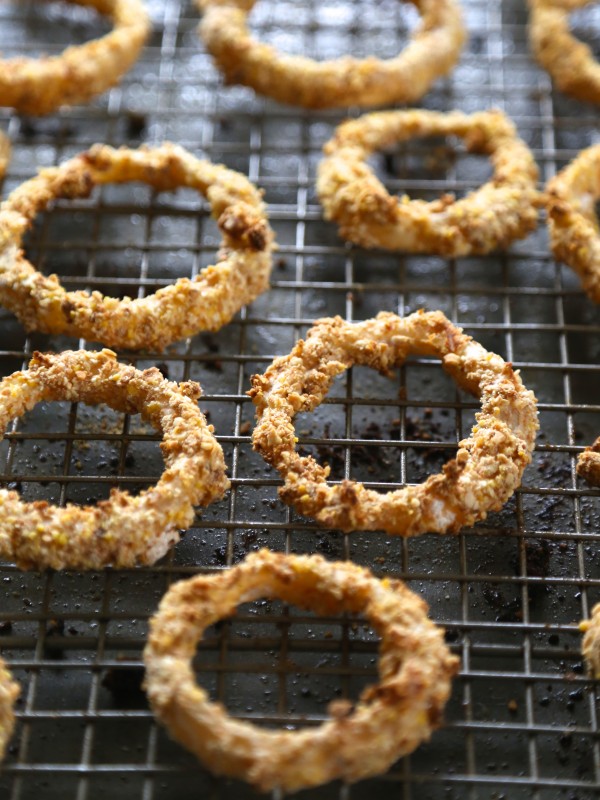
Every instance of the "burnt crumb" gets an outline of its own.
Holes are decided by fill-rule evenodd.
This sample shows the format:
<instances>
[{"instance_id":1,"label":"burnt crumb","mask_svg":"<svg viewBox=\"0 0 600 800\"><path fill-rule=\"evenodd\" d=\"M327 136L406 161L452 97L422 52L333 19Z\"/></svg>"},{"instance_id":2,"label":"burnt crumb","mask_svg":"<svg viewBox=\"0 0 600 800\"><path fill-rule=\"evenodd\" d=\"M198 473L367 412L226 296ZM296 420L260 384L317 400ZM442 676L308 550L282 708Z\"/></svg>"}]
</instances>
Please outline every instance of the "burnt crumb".
<instances>
[{"instance_id":1,"label":"burnt crumb","mask_svg":"<svg viewBox=\"0 0 600 800\"><path fill-rule=\"evenodd\" d=\"M527 539L525 542L525 551L527 575L533 577L538 577L542 578L547 576L549 570L551 551L550 543L546 540L542 539Z\"/></svg>"},{"instance_id":2,"label":"burnt crumb","mask_svg":"<svg viewBox=\"0 0 600 800\"><path fill-rule=\"evenodd\" d=\"M206 348L209 353L217 353L220 349L219 345L215 339L209 334L204 333L201 337L201 341Z\"/></svg>"},{"instance_id":3,"label":"burnt crumb","mask_svg":"<svg viewBox=\"0 0 600 800\"><path fill-rule=\"evenodd\" d=\"M250 547L258 541L258 535L256 531L251 530L247 530L242 533L242 542L245 548L249 549Z\"/></svg>"},{"instance_id":4,"label":"burnt crumb","mask_svg":"<svg viewBox=\"0 0 600 800\"><path fill-rule=\"evenodd\" d=\"M169 380L169 365L164 362L160 362L155 365L155 366L166 380Z\"/></svg>"},{"instance_id":5,"label":"burnt crumb","mask_svg":"<svg viewBox=\"0 0 600 800\"><path fill-rule=\"evenodd\" d=\"M26 117L21 118L20 131L21 135L25 138L32 138L36 136L38 132L33 120Z\"/></svg>"},{"instance_id":6,"label":"burnt crumb","mask_svg":"<svg viewBox=\"0 0 600 800\"><path fill-rule=\"evenodd\" d=\"M316 550L323 555L334 556L338 553L333 540L330 536L324 536L318 538L316 545Z\"/></svg>"},{"instance_id":7,"label":"burnt crumb","mask_svg":"<svg viewBox=\"0 0 600 800\"><path fill-rule=\"evenodd\" d=\"M556 634L551 634L548 638L548 643L552 646L558 646L560 642L559 636Z\"/></svg>"},{"instance_id":8,"label":"burnt crumb","mask_svg":"<svg viewBox=\"0 0 600 800\"><path fill-rule=\"evenodd\" d=\"M239 430L240 435L246 435L250 432L251 426L251 425L250 421L245 421L240 425Z\"/></svg>"},{"instance_id":9,"label":"burnt crumb","mask_svg":"<svg viewBox=\"0 0 600 800\"><path fill-rule=\"evenodd\" d=\"M224 131L230 131L233 127L233 123L231 119L227 117L220 117L218 120L219 127Z\"/></svg>"},{"instance_id":10,"label":"burnt crumb","mask_svg":"<svg viewBox=\"0 0 600 800\"><path fill-rule=\"evenodd\" d=\"M124 460L125 467L130 468L132 468L135 464L135 457L132 452L128 452L125 457L125 462Z\"/></svg>"},{"instance_id":11,"label":"burnt crumb","mask_svg":"<svg viewBox=\"0 0 600 800\"><path fill-rule=\"evenodd\" d=\"M144 114L136 112L129 112L127 116L127 137L134 139L140 139L146 130L147 122L146 116Z\"/></svg>"},{"instance_id":12,"label":"burnt crumb","mask_svg":"<svg viewBox=\"0 0 600 800\"><path fill-rule=\"evenodd\" d=\"M444 635L445 642L448 644L456 643L459 639L459 634L457 630L452 630L446 629Z\"/></svg>"},{"instance_id":13,"label":"burnt crumb","mask_svg":"<svg viewBox=\"0 0 600 800\"><path fill-rule=\"evenodd\" d=\"M287 263L285 259L283 258L278 258L276 261L276 268L281 271L284 271L287 267Z\"/></svg>"},{"instance_id":14,"label":"burnt crumb","mask_svg":"<svg viewBox=\"0 0 600 800\"><path fill-rule=\"evenodd\" d=\"M213 550L213 561L220 566L228 566L228 545L223 545ZM246 554L246 550L242 548L242 546L236 542L234 542L232 548L232 563L236 563L244 558Z\"/></svg>"},{"instance_id":15,"label":"burnt crumb","mask_svg":"<svg viewBox=\"0 0 600 800\"><path fill-rule=\"evenodd\" d=\"M47 658L54 659L59 659L64 657L64 648L54 639L60 639L64 638L65 628L64 620L58 619L51 619L47 622L44 643L44 651Z\"/></svg>"},{"instance_id":16,"label":"burnt crumb","mask_svg":"<svg viewBox=\"0 0 600 800\"><path fill-rule=\"evenodd\" d=\"M500 622L518 622L522 621L522 609L521 600L518 598L507 600L502 592L495 585L485 585L482 590L482 595L484 599L488 604L496 613L495 621Z\"/></svg>"},{"instance_id":17,"label":"burnt crumb","mask_svg":"<svg viewBox=\"0 0 600 800\"><path fill-rule=\"evenodd\" d=\"M114 667L108 669L101 682L102 687L108 690L111 694L116 708L145 708L147 704L146 697L142 687L144 676L144 669L140 667Z\"/></svg>"},{"instance_id":18,"label":"burnt crumb","mask_svg":"<svg viewBox=\"0 0 600 800\"><path fill-rule=\"evenodd\" d=\"M12 622L8 620L5 620L0 622L0 635L7 635L11 633L12 631Z\"/></svg>"}]
</instances>

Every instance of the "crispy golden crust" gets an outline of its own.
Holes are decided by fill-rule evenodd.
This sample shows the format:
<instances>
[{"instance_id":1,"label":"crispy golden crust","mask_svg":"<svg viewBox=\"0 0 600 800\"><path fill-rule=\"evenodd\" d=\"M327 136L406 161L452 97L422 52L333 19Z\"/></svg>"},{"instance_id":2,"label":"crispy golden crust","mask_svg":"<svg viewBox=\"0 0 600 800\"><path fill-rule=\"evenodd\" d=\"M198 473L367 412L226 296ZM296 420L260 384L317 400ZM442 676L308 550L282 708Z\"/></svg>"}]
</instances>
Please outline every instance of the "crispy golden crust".
<instances>
[{"instance_id":1,"label":"crispy golden crust","mask_svg":"<svg viewBox=\"0 0 600 800\"><path fill-rule=\"evenodd\" d=\"M582 646L582 652L590 672L596 679L600 679L600 603L593 606L591 619L582 621L579 626L584 635Z\"/></svg>"},{"instance_id":2,"label":"crispy golden crust","mask_svg":"<svg viewBox=\"0 0 600 800\"><path fill-rule=\"evenodd\" d=\"M341 236L361 246L439 254L450 257L472 254L483 254L523 237L536 227L538 194L536 190L537 168L529 147L519 138L512 122L501 111L488 111L467 115L460 112L443 113L423 110L410 110L373 113L343 123L324 147L325 158L318 166L317 189L327 219L338 221ZM452 195L446 195L433 202L391 196L366 162L374 151L408 139L429 135L454 135L466 139L468 150L489 154L494 168L493 179L457 202Z\"/></svg>"},{"instance_id":3,"label":"crispy golden crust","mask_svg":"<svg viewBox=\"0 0 600 800\"><path fill-rule=\"evenodd\" d=\"M577 463L577 473L589 483L594 486L600 486L600 437L598 437L592 445L588 447L579 455Z\"/></svg>"},{"instance_id":4,"label":"crispy golden crust","mask_svg":"<svg viewBox=\"0 0 600 800\"><path fill-rule=\"evenodd\" d=\"M529 36L530 44L537 61L550 75L553 81L560 90L581 100L600 103L600 65L596 62L592 50L585 44L574 37L569 30L569 13L576 9L590 4L593 0L528 0L530 11Z\"/></svg>"},{"instance_id":5,"label":"crispy golden crust","mask_svg":"<svg viewBox=\"0 0 600 800\"><path fill-rule=\"evenodd\" d=\"M525 389L517 372L499 356L489 352L447 320L441 312L418 312L404 318L383 311L375 319L353 324L336 317L317 321L304 341L300 340L289 355L277 358L263 376L252 376L253 389L248 392L256 406L258 422L253 434L253 446L285 479L279 495L300 513L316 518L321 524L346 531L379 530L408 537L428 532L453 533L501 508L520 483L523 470L530 461L538 426L536 398ZM482 408L469 438L460 442L456 458L445 465L443 473L429 477L424 483L384 494L367 489L363 484L346 480L337 485L328 485L329 466L322 467L311 457L301 457L295 450L296 440L293 419L298 412L310 412L322 402L335 377L354 364L372 367L385 374L402 364L409 354L436 356L462 389L480 397Z\"/></svg>"},{"instance_id":6,"label":"crispy golden crust","mask_svg":"<svg viewBox=\"0 0 600 800\"><path fill-rule=\"evenodd\" d=\"M99 145L58 167L41 170L38 176L18 187L0 207L0 302L14 312L27 329L56 334L62 333L104 343L114 347L134 349L144 348L161 350L170 343L203 330L217 330L230 320L244 304L249 303L268 288L272 261L273 235L267 220L260 192L241 174L196 158L179 146L167 143L158 148L116 149ZM46 277L35 270L20 249L23 234L39 211L45 209L53 199L87 196L95 184L141 180L160 191L189 186L207 196L223 237L217 264L206 268L193 280L181 279L147 297L139 299L106 297L98 292L66 291L54 275Z\"/></svg>"},{"instance_id":7,"label":"crispy golden crust","mask_svg":"<svg viewBox=\"0 0 600 800\"><path fill-rule=\"evenodd\" d=\"M600 246L599 225L594 203L600 198L600 145L596 145L582 151L576 158L546 185L546 205L551 248L556 258L571 267L580 277L584 289L593 302L600 303Z\"/></svg>"},{"instance_id":8,"label":"crispy golden crust","mask_svg":"<svg viewBox=\"0 0 600 800\"><path fill-rule=\"evenodd\" d=\"M15 683L2 658L0 658L0 761L4 756L6 748L13 731L15 719L14 714L14 704L20 693L20 689L17 683Z\"/></svg>"},{"instance_id":9,"label":"crispy golden crust","mask_svg":"<svg viewBox=\"0 0 600 800\"><path fill-rule=\"evenodd\" d=\"M338 779L352 782L384 771L399 757L414 750L441 722L442 712L450 692L451 679L458 669L458 659L449 653L441 631L426 617L427 605L400 581L376 579L369 571L348 562L331 563L319 556L287 556L262 550L219 576L199 576L176 584L166 593L154 618L144 656L146 667L146 689L155 714L178 741L188 748L213 772L243 778L264 791L278 787L288 792ZM191 663L203 633L209 625L234 613L236 605L263 597L276 597L326 616L346 612L364 615L381 638L378 685L367 687L352 710L350 704L333 703L330 707L331 718L318 728L299 731L268 731L231 718L224 707L209 700L206 692L197 685Z\"/></svg>"},{"instance_id":10,"label":"crispy golden crust","mask_svg":"<svg viewBox=\"0 0 600 800\"><path fill-rule=\"evenodd\" d=\"M58 56L33 59L20 57L0 62L0 104L31 115L42 115L50 113L61 107L84 103L118 83L123 74L128 71L137 59L150 31L150 23L144 4L141 0L67 0L74 4L91 7L112 20L115 29L103 37L79 46L71 46Z\"/></svg>"},{"instance_id":11,"label":"crispy golden crust","mask_svg":"<svg viewBox=\"0 0 600 800\"><path fill-rule=\"evenodd\" d=\"M450 72L459 58L466 36L459 4L456 0L411 0L422 16L422 22L405 49L397 57L383 61L373 56L360 60L349 56L335 60L317 62L307 57L282 55L272 47L256 41L247 28L247 16L255 0L195 0L204 14L200 29L202 39L228 84L241 84L250 86L260 93L282 102L312 108L342 107L352 105L369 107L396 102L412 102L423 96L437 78Z\"/></svg>"},{"instance_id":12,"label":"crispy golden crust","mask_svg":"<svg viewBox=\"0 0 600 800\"><path fill-rule=\"evenodd\" d=\"M10 141L4 133L0 131L0 181L4 178L11 156L11 148Z\"/></svg>"},{"instance_id":13,"label":"crispy golden crust","mask_svg":"<svg viewBox=\"0 0 600 800\"><path fill-rule=\"evenodd\" d=\"M10 375L0 382L0 431L4 431L11 420L22 415L40 401L66 400L91 404L104 403L121 412L137 413L163 435L161 446L166 468L156 485L136 496L113 489L109 500L85 507L70 505L57 507L44 502L24 503L15 491L0 490L0 558L15 561L22 568L52 568L95 569L110 565L125 567L139 563L152 564L179 538L179 529L189 527L194 518L194 505L206 505L222 496L229 485L222 450L196 403L201 388L194 382L178 384L166 381L156 367L142 371L118 362L110 350L96 351L66 351L60 354L35 353L27 370Z\"/></svg>"}]
</instances>

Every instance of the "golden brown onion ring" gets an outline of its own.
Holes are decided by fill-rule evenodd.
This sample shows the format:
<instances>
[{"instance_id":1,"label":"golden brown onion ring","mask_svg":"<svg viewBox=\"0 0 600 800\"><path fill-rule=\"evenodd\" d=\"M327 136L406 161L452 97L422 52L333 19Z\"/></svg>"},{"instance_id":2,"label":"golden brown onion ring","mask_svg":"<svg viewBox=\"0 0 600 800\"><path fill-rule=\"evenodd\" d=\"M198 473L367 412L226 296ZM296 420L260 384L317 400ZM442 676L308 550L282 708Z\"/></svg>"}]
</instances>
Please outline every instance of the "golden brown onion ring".
<instances>
[{"instance_id":1,"label":"golden brown onion ring","mask_svg":"<svg viewBox=\"0 0 600 800\"><path fill-rule=\"evenodd\" d=\"M600 679L600 603L593 606L591 619L582 621L579 626L581 631L584 635L582 646L582 652L590 672L596 679Z\"/></svg>"},{"instance_id":2,"label":"golden brown onion ring","mask_svg":"<svg viewBox=\"0 0 600 800\"><path fill-rule=\"evenodd\" d=\"M532 392L526 390L517 372L499 356L489 352L447 320L441 312L418 312L404 318L383 311L376 318L353 324L336 317L317 321L307 334L306 341L300 340L290 354L276 359L263 376L253 375L250 393L257 410L257 425L253 433L253 447L280 472L285 484L279 491L282 499L300 513L316 518L322 525L347 531L360 530L380 530L407 537L429 532L453 533L486 517L488 511L499 510L520 484L523 470L530 461L538 425L536 400ZM383 494L348 479L336 485L328 485L329 466L322 467L310 456L302 457L295 451L296 441L293 419L297 413L312 411L322 402L335 377L354 364L372 367L385 374L402 364L409 354L436 356L462 389L480 397L482 408L469 438L460 442L456 458L446 464L441 474L431 476L423 483Z\"/></svg>"},{"instance_id":3,"label":"golden brown onion ring","mask_svg":"<svg viewBox=\"0 0 600 800\"><path fill-rule=\"evenodd\" d=\"M243 305L250 302L268 288L272 261L273 235L267 220L260 192L241 174L196 158L184 149L171 143L157 148L119 149L98 145L58 167L41 170L39 174L16 189L0 207L0 302L15 313L27 329L56 334L63 333L121 348L153 348L160 350L170 343L203 330L217 330L230 320ZM65 291L55 275L45 276L36 271L20 250L23 234L39 211L45 209L54 198L86 197L95 184L140 180L161 191L189 186L207 196L223 237L217 265L206 267L194 280L182 279L141 299L104 297L100 292Z\"/></svg>"},{"instance_id":4,"label":"golden brown onion ring","mask_svg":"<svg viewBox=\"0 0 600 800\"><path fill-rule=\"evenodd\" d=\"M343 237L361 246L437 254L454 257L470 254L483 254L523 237L536 227L538 194L536 190L537 168L529 148L518 136L513 124L502 112L495 110L468 115L458 112L443 113L423 110L409 110L372 113L343 123L324 147L325 158L318 166L317 190L327 218L338 223ZM366 162L374 151L411 138L430 135L454 135L465 139L469 151L489 154L494 168L493 179L458 201L450 194L432 202L391 196Z\"/></svg>"},{"instance_id":5,"label":"golden brown onion ring","mask_svg":"<svg viewBox=\"0 0 600 800\"><path fill-rule=\"evenodd\" d=\"M6 135L2 132L0 132L0 181L4 178L10 160L11 152L11 148L10 141Z\"/></svg>"},{"instance_id":6,"label":"golden brown onion ring","mask_svg":"<svg viewBox=\"0 0 600 800\"><path fill-rule=\"evenodd\" d=\"M600 486L600 437L598 437L592 445L588 447L579 455L577 463L577 474L584 478L587 482L594 486Z\"/></svg>"},{"instance_id":7,"label":"golden brown onion ring","mask_svg":"<svg viewBox=\"0 0 600 800\"><path fill-rule=\"evenodd\" d=\"M16 491L0 490L0 558L15 561L22 569L96 569L109 565L120 567L155 563L179 537L179 529L189 527L194 518L194 505L206 505L222 496L228 487L222 450L197 405L200 388L194 381L178 384L165 380L157 367L141 371L118 362L112 350L92 351L66 351L60 354L35 353L27 370L14 373L0 381L0 431L4 431L11 420L22 415L40 401L64 400L92 404L104 403L121 413L138 413L164 436L161 446L166 468L157 484L136 496L114 489L109 499L92 506L54 506L44 502L24 503Z\"/></svg>"},{"instance_id":8,"label":"golden brown onion ring","mask_svg":"<svg viewBox=\"0 0 600 800\"><path fill-rule=\"evenodd\" d=\"M398 580L377 580L369 571L348 562L329 562L319 556L288 556L261 550L227 571L213 576L200 575L172 586L162 600L158 612L151 621L151 631L145 651L146 689L154 712L174 738L190 750L213 772L245 779L262 790L293 791L338 779L350 782L385 771L397 758L414 750L441 722L442 711L450 693L451 679L458 669L458 659L450 654L444 642L443 631L426 618L427 604ZM222 706L210 701L205 691L197 685L191 662L206 627L234 613L237 605L263 597L275 597L325 616L345 612L364 615L380 637L379 683L364 690L354 708L343 700L330 705L330 719L317 728L299 731L271 731L231 718Z\"/></svg>"},{"instance_id":9,"label":"golden brown onion ring","mask_svg":"<svg viewBox=\"0 0 600 800\"><path fill-rule=\"evenodd\" d=\"M422 16L421 24L404 50L396 58L381 60L373 56L361 60L348 56L340 59L318 62L306 57L283 55L270 46L256 41L247 28L247 16L256 0L195 0L204 14L199 31L207 49L224 75L225 83L251 86L257 92L282 102L312 108L325 108L355 105L369 107L396 102L412 102L423 96L437 78L447 74L456 64L466 37L459 3L455 0L410 0Z\"/></svg>"},{"instance_id":10,"label":"golden brown onion ring","mask_svg":"<svg viewBox=\"0 0 600 800\"><path fill-rule=\"evenodd\" d=\"M2 658L0 658L0 761L4 756L7 745L13 731L15 719L14 714L14 704L20 693L20 689L17 683L15 683Z\"/></svg>"},{"instance_id":11,"label":"golden brown onion ring","mask_svg":"<svg viewBox=\"0 0 600 800\"><path fill-rule=\"evenodd\" d=\"M528 0L530 9L529 38L531 47L538 62L550 75L553 81L560 90L581 100L600 104L600 66L596 61L591 48L574 37L569 28L569 13L577 9L591 4L592 0Z\"/></svg>"},{"instance_id":12,"label":"golden brown onion ring","mask_svg":"<svg viewBox=\"0 0 600 800\"><path fill-rule=\"evenodd\" d=\"M0 106L11 107L20 112L32 115L42 115L50 113L61 107L84 103L115 85L136 61L150 31L150 24L144 3L139 0L66 0L73 4L93 8L112 19L114 30L99 39L77 46L69 47L56 57L44 57L37 59L20 57L0 61Z\"/></svg>"},{"instance_id":13,"label":"golden brown onion ring","mask_svg":"<svg viewBox=\"0 0 600 800\"><path fill-rule=\"evenodd\" d=\"M593 302L600 303L600 245L599 224L594 204L600 197L600 145L596 145L582 151L576 158L547 184L546 191L547 214L551 248L556 258L571 267L580 277L584 289Z\"/></svg>"}]
</instances>

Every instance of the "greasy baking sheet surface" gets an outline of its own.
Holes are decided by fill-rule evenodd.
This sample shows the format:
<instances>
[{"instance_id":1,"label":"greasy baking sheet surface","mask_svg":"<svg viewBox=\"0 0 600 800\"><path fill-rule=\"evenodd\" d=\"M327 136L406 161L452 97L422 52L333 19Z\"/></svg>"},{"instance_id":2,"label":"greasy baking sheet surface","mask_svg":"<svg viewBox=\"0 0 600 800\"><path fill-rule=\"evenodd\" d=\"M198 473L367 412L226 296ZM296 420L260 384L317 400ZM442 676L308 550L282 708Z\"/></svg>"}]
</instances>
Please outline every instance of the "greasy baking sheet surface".
<instances>
[{"instance_id":1,"label":"greasy baking sheet surface","mask_svg":"<svg viewBox=\"0 0 600 800\"><path fill-rule=\"evenodd\" d=\"M247 174L264 188L279 245L271 290L217 335L199 335L160 354L127 355L141 367L157 364L171 379L196 378L225 451L234 488L225 500L204 512L171 555L153 569L93 574L21 574L10 565L1 567L0 646L22 687L16 732L0 780L0 796L11 800L124 798L246 798L255 794L242 784L213 779L155 725L140 687L140 659L149 617L170 582L201 569L220 570L260 546L352 559L378 571L403 577L426 598L463 665L447 710L447 726L386 776L348 787L335 784L300 794L309 798L596 798L600 781L600 758L595 688L583 672L577 623L600 598L599 496L574 476L575 457L600 431L599 315L571 273L550 259L544 228L503 254L453 261L364 251L346 246L321 216L313 185L321 147L344 112L305 112L262 100L243 87L224 89L196 37L197 13L184 0L151 0L154 34L139 63L121 85L92 104L38 121L0 110L0 123L15 145L4 193L31 175L35 165L52 165L100 140L114 145L171 140ZM541 435L522 488L502 512L456 537L428 536L409 542L374 534L325 532L290 512L277 499L277 476L250 449L253 408L245 396L250 376L289 348L315 318L333 313L364 320L382 309L405 313L418 308L441 309L489 348L513 361L540 399ZM215 628L199 650L198 677L234 714L268 725L318 723L331 699L356 696L375 677L376 640L361 620L321 620L274 602L243 606L237 618ZM219 240L205 202L190 192L156 195L143 186L106 187L87 201L59 205L36 224L27 248L34 262L70 286L138 297L212 262ZM359 368L339 379L326 405L297 421L303 448L332 463L334 477L352 476L382 488L419 481L440 467L472 423L476 403L459 393L434 362L416 359L390 380ZM527 55L523 1L464 0L471 41L452 77L439 82L422 104L435 110L502 108L513 117L547 178L599 136L598 111L552 91L548 78ZM0 446L0 479L29 498L93 503L116 485L136 491L157 478L162 468L156 437L139 422L103 409L55 404L39 408L13 427ZM344 53L392 55L400 48L417 14L396 0L341 2L260 2L251 19L261 37L291 51L327 57ZM468 157L455 142L414 142L373 162L391 189L427 199L445 191L465 192L490 175L485 159ZM5 2L0 9L0 49L3 54L54 52L107 28L90 12L53 3ZM26 335L11 315L0 310L0 355L2 375L22 367L33 350L85 346L72 339ZM591 10L576 14L577 31L599 51L600 17Z\"/></svg>"}]
</instances>

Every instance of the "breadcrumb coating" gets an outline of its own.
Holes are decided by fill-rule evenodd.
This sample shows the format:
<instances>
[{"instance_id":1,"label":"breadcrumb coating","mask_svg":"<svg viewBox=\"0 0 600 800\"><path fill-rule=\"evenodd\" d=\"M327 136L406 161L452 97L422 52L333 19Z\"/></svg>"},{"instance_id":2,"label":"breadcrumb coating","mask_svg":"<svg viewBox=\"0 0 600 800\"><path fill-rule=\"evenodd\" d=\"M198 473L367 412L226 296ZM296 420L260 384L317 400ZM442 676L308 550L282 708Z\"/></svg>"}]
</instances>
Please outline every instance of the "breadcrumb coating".
<instances>
[{"instance_id":1,"label":"breadcrumb coating","mask_svg":"<svg viewBox=\"0 0 600 800\"><path fill-rule=\"evenodd\" d=\"M352 782L384 771L401 756L411 752L439 726L459 662L445 646L443 631L427 618L427 604L398 580L378 580L367 570L348 562L329 562L319 556L291 556L261 550L227 571L212 576L200 575L172 586L162 600L158 611L151 621L149 638L143 655L146 666L145 685L154 713L174 738L194 753L212 772L245 779L264 792L277 788L289 792L337 779ZM206 627L234 613L237 605L265 597L275 597L325 616L346 612L363 615L381 638L378 663L379 683L366 688L354 706L339 700L329 705L330 718L318 727L298 731L266 730L230 717L222 705L211 702L206 691L198 686L191 663Z\"/></svg>"},{"instance_id":2,"label":"breadcrumb coating","mask_svg":"<svg viewBox=\"0 0 600 800\"><path fill-rule=\"evenodd\" d=\"M551 248L556 258L571 267L578 275L585 291L593 302L600 303L600 245L599 224L594 204L600 197L600 145L595 145L584 150L568 165L552 179L548 183L546 189L546 206Z\"/></svg>"},{"instance_id":3,"label":"breadcrumb coating","mask_svg":"<svg viewBox=\"0 0 600 800\"><path fill-rule=\"evenodd\" d=\"M397 56L386 61L373 56L360 60L350 56L319 62L303 56L285 55L253 38L247 26L247 17L256 0L195 0L203 14L199 33L208 51L213 57L227 84L240 84L252 87L255 91L284 103L317 109L355 105L369 107L397 102L412 102L423 96L437 78L449 73L457 62L466 38L461 9L457 0L410 0L422 16L421 25L412 33L405 49Z\"/></svg>"},{"instance_id":4,"label":"breadcrumb coating","mask_svg":"<svg viewBox=\"0 0 600 800\"><path fill-rule=\"evenodd\" d=\"M118 83L120 79L135 63L150 31L150 22L144 3L139 0L66 0L70 3L95 9L112 20L114 28L111 32L99 39L65 49L60 55L36 59L20 57L0 61L0 106L11 107L22 113L33 115L46 115L64 106L70 106L86 102Z\"/></svg>"},{"instance_id":5,"label":"breadcrumb coating","mask_svg":"<svg viewBox=\"0 0 600 800\"><path fill-rule=\"evenodd\" d=\"M14 704L20 693L20 689L17 683L13 679L4 661L0 657L0 761L4 756L7 745L13 731L15 721L14 710Z\"/></svg>"},{"instance_id":6,"label":"breadcrumb coating","mask_svg":"<svg viewBox=\"0 0 600 800\"><path fill-rule=\"evenodd\" d=\"M22 569L97 569L105 566L128 567L138 564L152 564L179 540L179 530L190 526L194 519L194 505L206 505L222 496L228 487L223 453L196 402L202 391L194 381L178 384L165 380L157 367L141 371L132 366L119 363L113 351L66 351L60 354L35 353L27 370L14 373L0 381L0 432L5 431L9 422L22 415L40 401L64 400L92 404L104 403L119 412L138 414L163 435L161 448L166 468L157 484L135 496L113 489L109 499L92 506L67 505L59 508L44 501L24 503L16 492L0 489L0 558L13 561Z\"/></svg>"},{"instance_id":7,"label":"breadcrumb coating","mask_svg":"<svg viewBox=\"0 0 600 800\"><path fill-rule=\"evenodd\" d=\"M582 652L590 672L596 679L600 679L600 603L593 606L591 619L580 622L580 630L584 635L582 647Z\"/></svg>"},{"instance_id":8,"label":"breadcrumb coating","mask_svg":"<svg viewBox=\"0 0 600 800\"><path fill-rule=\"evenodd\" d=\"M339 223L341 236L363 247L423 253L434 253L449 257L488 253L528 234L537 224L539 196L536 187L538 171L531 151L519 137L513 124L502 112L495 110L468 115L457 111L446 113L422 110L374 112L341 124L324 147L325 158L318 166L317 190L326 218ZM432 202L390 195L367 162L374 151L412 138L430 135L454 135L465 139L468 151L489 154L494 170L492 179L459 201L447 194Z\"/></svg>"},{"instance_id":9,"label":"breadcrumb coating","mask_svg":"<svg viewBox=\"0 0 600 800\"><path fill-rule=\"evenodd\" d=\"M550 75L554 83L560 90L581 100L600 104L600 68L590 47L574 37L569 28L569 13L577 9L591 4L594 0L528 0L530 12L529 33L530 45L537 61Z\"/></svg>"},{"instance_id":10,"label":"breadcrumb coating","mask_svg":"<svg viewBox=\"0 0 600 800\"><path fill-rule=\"evenodd\" d=\"M4 178L7 170L11 155L11 148L10 141L4 133L0 131L0 181Z\"/></svg>"},{"instance_id":11,"label":"breadcrumb coating","mask_svg":"<svg viewBox=\"0 0 600 800\"><path fill-rule=\"evenodd\" d=\"M253 433L253 446L281 475L285 483L279 491L281 498L301 514L315 518L320 524L347 532L357 530L380 530L407 537L429 532L453 533L486 517L488 512L500 509L520 484L523 470L530 461L538 425L536 398L523 385L518 373L498 355L489 352L455 326L440 312L417 312L404 318L385 312L365 322L349 323L338 317L318 320L290 354L276 359L263 375L253 375L250 395L256 407L257 424ZM293 420L297 413L312 411L322 402L336 376L355 364L372 367L384 374L401 365L409 354L435 356L462 389L479 397L482 405L470 437L460 442L455 459L448 462L440 474L430 476L424 483L382 494L350 479L335 485L327 483L329 467L320 465L311 457L298 455Z\"/></svg>"},{"instance_id":12,"label":"breadcrumb coating","mask_svg":"<svg viewBox=\"0 0 600 800\"><path fill-rule=\"evenodd\" d=\"M182 147L166 143L157 148L118 149L100 144L56 168L43 169L37 176L15 189L0 207L0 302L13 311L28 331L70 335L120 348L161 350L172 342L203 330L216 331L229 321L242 306L252 301L268 288L272 262L273 234L267 220L260 192L241 174L210 162L197 159ZM53 199L87 197L96 184L137 181L145 182L159 191L173 190L179 187L193 188L207 197L223 238L216 265L206 267L193 279L182 278L146 297L137 299L107 297L98 292L66 291L55 275L44 276L35 269L20 249L23 235L39 211L44 210Z\"/></svg>"},{"instance_id":13,"label":"breadcrumb coating","mask_svg":"<svg viewBox=\"0 0 600 800\"><path fill-rule=\"evenodd\" d=\"M579 455L577 463L577 474L584 478L587 482L594 486L600 486L600 437L598 437L592 445L588 447Z\"/></svg>"}]
</instances>

